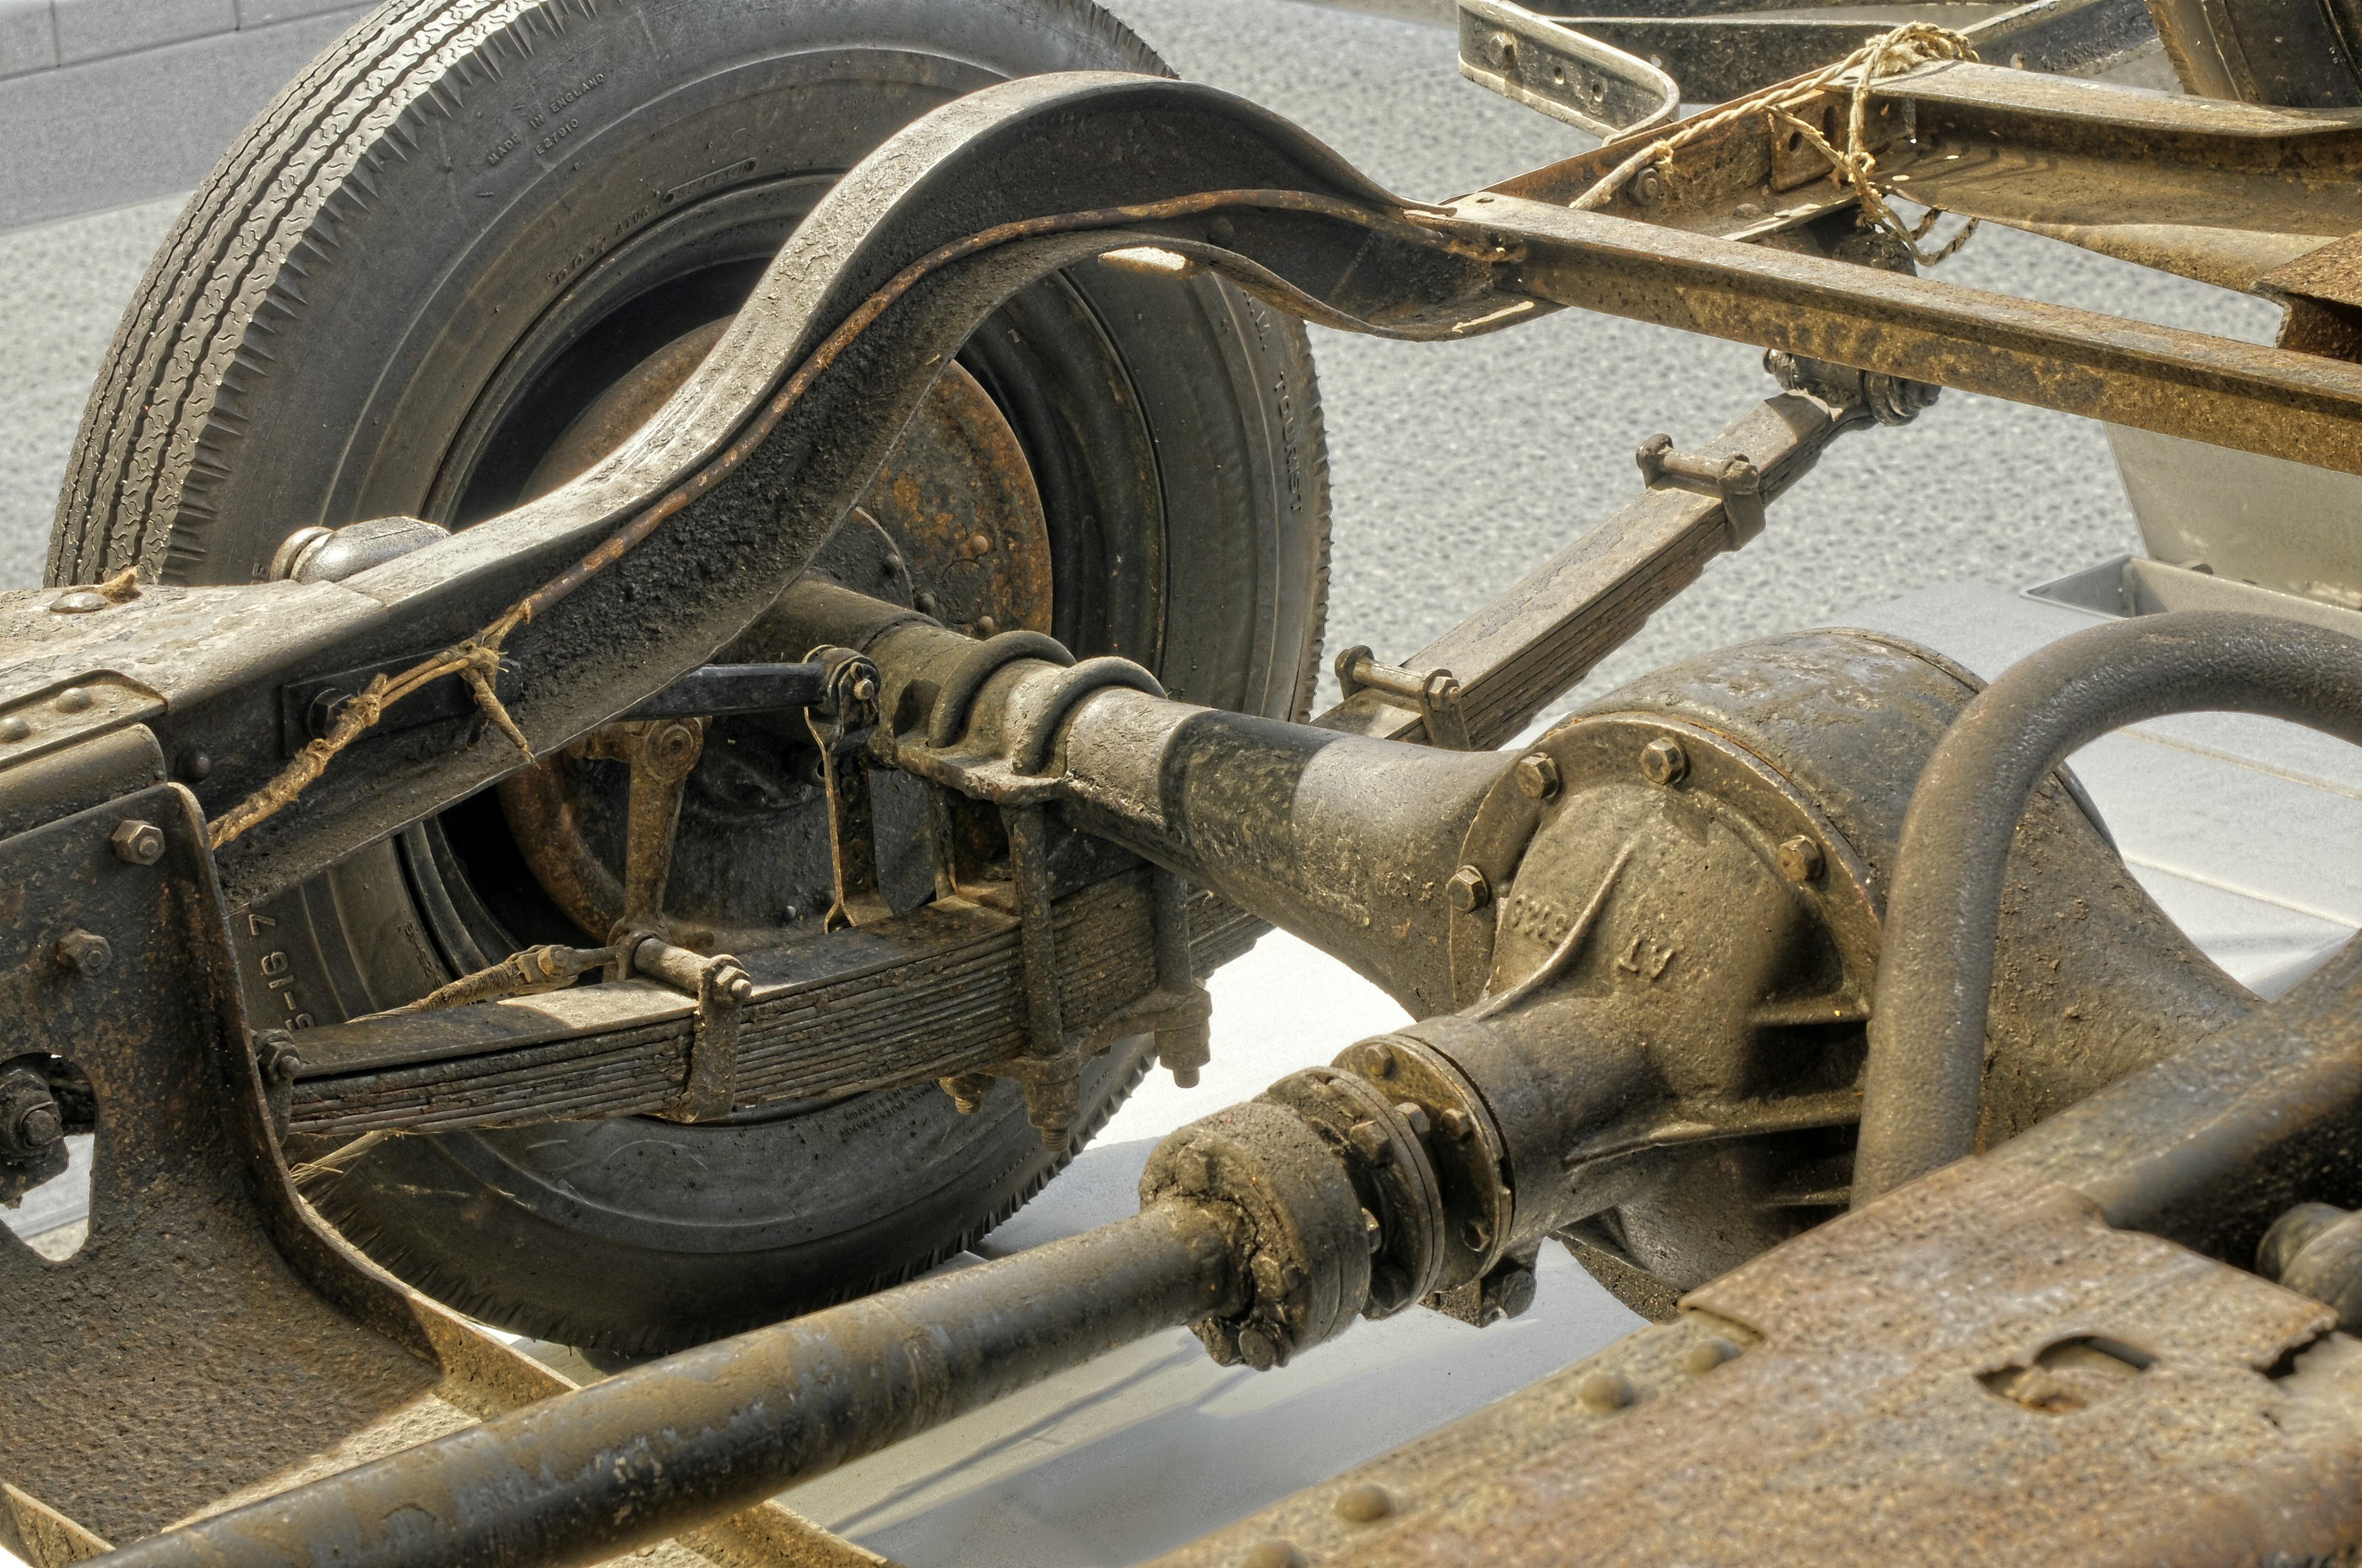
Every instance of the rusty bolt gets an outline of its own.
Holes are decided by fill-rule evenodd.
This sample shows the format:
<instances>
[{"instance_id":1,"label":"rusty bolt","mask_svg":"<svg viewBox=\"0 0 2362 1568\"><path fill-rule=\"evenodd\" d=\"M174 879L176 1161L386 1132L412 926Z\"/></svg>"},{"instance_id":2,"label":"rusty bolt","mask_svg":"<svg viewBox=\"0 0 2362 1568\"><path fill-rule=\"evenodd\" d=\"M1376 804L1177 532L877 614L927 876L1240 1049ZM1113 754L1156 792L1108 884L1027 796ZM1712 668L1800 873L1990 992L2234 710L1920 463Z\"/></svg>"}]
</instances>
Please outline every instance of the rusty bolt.
<instances>
[{"instance_id":1,"label":"rusty bolt","mask_svg":"<svg viewBox=\"0 0 2362 1568\"><path fill-rule=\"evenodd\" d=\"M1640 756L1640 770L1650 782L1661 786L1671 786L1679 782L1687 774L1689 763L1685 752L1678 742L1668 737L1658 737L1643 746Z\"/></svg>"},{"instance_id":2,"label":"rusty bolt","mask_svg":"<svg viewBox=\"0 0 2362 1568\"><path fill-rule=\"evenodd\" d=\"M1393 1074L1396 1065L1394 1053L1391 1047L1380 1042L1370 1042L1355 1049L1352 1064L1352 1069L1370 1078L1385 1078Z\"/></svg>"},{"instance_id":3,"label":"rusty bolt","mask_svg":"<svg viewBox=\"0 0 2362 1568\"><path fill-rule=\"evenodd\" d=\"M1657 165L1649 165L1644 167L1635 174L1626 189L1637 204L1646 206L1653 206L1662 200L1664 190L1662 179Z\"/></svg>"},{"instance_id":4,"label":"rusty bolt","mask_svg":"<svg viewBox=\"0 0 2362 1568\"><path fill-rule=\"evenodd\" d=\"M1517 59L1518 41L1514 35L1506 30L1496 30L1488 40L1495 61L1505 70L1513 68Z\"/></svg>"},{"instance_id":5,"label":"rusty bolt","mask_svg":"<svg viewBox=\"0 0 2362 1568\"><path fill-rule=\"evenodd\" d=\"M1349 1139L1365 1161L1374 1166L1384 1166L1391 1164L1393 1155L1392 1141L1384 1128L1375 1121L1363 1121L1354 1124L1349 1131Z\"/></svg>"},{"instance_id":6,"label":"rusty bolt","mask_svg":"<svg viewBox=\"0 0 2362 1568\"><path fill-rule=\"evenodd\" d=\"M1303 1271L1274 1253L1259 1250L1251 1260L1250 1269L1259 1294L1265 1298L1275 1299L1284 1297L1299 1286L1304 1278Z\"/></svg>"},{"instance_id":7,"label":"rusty bolt","mask_svg":"<svg viewBox=\"0 0 2362 1568\"><path fill-rule=\"evenodd\" d=\"M1490 1282L1489 1294L1502 1317L1515 1319L1529 1309L1535 1298L1537 1286L1536 1276L1531 1270L1520 1267L1506 1270Z\"/></svg>"},{"instance_id":8,"label":"rusty bolt","mask_svg":"<svg viewBox=\"0 0 2362 1568\"><path fill-rule=\"evenodd\" d=\"M936 615L941 602L932 591L922 591L914 597L914 606L921 613L932 616Z\"/></svg>"},{"instance_id":9,"label":"rusty bolt","mask_svg":"<svg viewBox=\"0 0 2362 1568\"><path fill-rule=\"evenodd\" d=\"M1396 1104L1394 1109L1408 1122L1415 1136L1425 1138L1429 1130L1429 1121L1424 1109L1415 1102L1404 1101Z\"/></svg>"},{"instance_id":10,"label":"rusty bolt","mask_svg":"<svg viewBox=\"0 0 2362 1568\"><path fill-rule=\"evenodd\" d=\"M179 777L186 782L193 783L202 781L209 776L214 765L209 755L201 750L193 748L182 753L176 760L175 768Z\"/></svg>"},{"instance_id":11,"label":"rusty bolt","mask_svg":"<svg viewBox=\"0 0 2362 1568\"><path fill-rule=\"evenodd\" d=\"M1596 1374L1584 1381L1578 1391L1578 1398L1587 1410L1603 1415L1625 1408L1633 1402L1634 1388L1624 1377L1612 1372Z\"/></svg>"},{"instance_id":12,"label":"rusty bolt","mask_svg":"<svg viewBox=\"0 0 2362 1568\"><path fill-rule=\"evenodd\" d=\"M1348 1522L1361 1524L1372 1523L1392 1516L1396 1511L1396 1505L1390 1495L1383 1486L1374 1484L1363 1484L1348 1488L1339 1496L1335 1505L1337 1514Z\"/></svg>"},{"instance_id":13,"label":"rusty bolt","mask_svg":"<svg viewBox=\"0 0 2362 1568\"><path fill-rule=\"evenodd\" d=\"M1694 1375L1701 1375L1737 1357L1741 1352L1732 1341L1717 1336L1703 1339L1684 1352L1681 1359L1683 1369Z\"/></svg>"},{"instance_id":14,"label":"rusty bolt","mask_svg":"<svg viewBox=\"0 0 2362 1568\"><path fill-rule=\"evenodd\" d=\"M1475 1130L1475 1121L1469 1112L1454 1105L1441 1111L1438 1120L1444 1132L1455 1141L1464 1141L1473 1135Z\"/></svg>"},{"instance_id":15,"label":"rusty bolt","mask_svg":"<svg viewBox=\"0 0 2362 1568\"><path fill-rule=\"evenodd\" d=\"M1236 1336L1241 1361L1255 1371L1265 1371L1281 1364L1285 1357L1284 1342L1275 1327L1258 1322L1241 1329Z\"/></svg>"},{"instance_id":16,"label":"rusty bolt","mask_svg":"<svg viewBox=\"0 0 2362 1568\"><path fill-rule=\"evenodd\" d=\"M135 866L152 866L163 857L165 840L161 830L154 824L138 819L127 819L118 824L110 836L110 845L117 859Z\"/></svg>"},{"instance_id":17,"label":"rusty bolt","mask_svg":"<svg viewBox=\"0 0 2362 1568\"><path fill-rule=\"evenodd\" d=\"M1532 753L1520 758L1514 769L1516 786L1521 794L1531 799L1547 800L1555 796L1561 788L1561 775L1555 760L1545 754Z\"/></svg>"},{"instance_id":18,"label":"rusty bolt","mask_svg":"<svg viewBox=\"0 0 2362 1568\"><path fill-rule=\"evenodd\" d=\"M1462 866L1446 885L1451 909L1464 915L1480 910L1491 901L1492 891L1483 871L1473 866Z\"/></svg>"},{"instance_id":19,"label":"rusty bolt","mask_svg":"<svg viewBox=\"0 0 2362 1568\"><path fill-rule=\"evenodd\" d=\"M1782 875L1792 883L1803 884L1819 879L1825 869L1825 856L1821 846L1808 836L1797 835L1785 840L1778 848L1777 860Z\"/></svg>"},{"instance_id":20,"label":"rusty bolt","mask_svg":"<svg viewBox=\"0 0 2362 1568\"><path fill-rule=\"evenodd\" d=\"M36 1153L56 1143L63 1134L61 1121L55 1101L44 1099L24 1108L17 1115L11 1132L15 1146L28 1153Z\"/></svg>"},{"instance_id":21,"label":"rusty bolt","mask_svg":"<svg viewBox=\"0 0 2362 1568\"><path fill-rule=\"evenodd\" d=\"M104 973L113 962L112 945L102 936L78 928L68 932L59 942L55 950L58 961L68 968L86 977L95 977Z\"/></svg>"}]
</instances>

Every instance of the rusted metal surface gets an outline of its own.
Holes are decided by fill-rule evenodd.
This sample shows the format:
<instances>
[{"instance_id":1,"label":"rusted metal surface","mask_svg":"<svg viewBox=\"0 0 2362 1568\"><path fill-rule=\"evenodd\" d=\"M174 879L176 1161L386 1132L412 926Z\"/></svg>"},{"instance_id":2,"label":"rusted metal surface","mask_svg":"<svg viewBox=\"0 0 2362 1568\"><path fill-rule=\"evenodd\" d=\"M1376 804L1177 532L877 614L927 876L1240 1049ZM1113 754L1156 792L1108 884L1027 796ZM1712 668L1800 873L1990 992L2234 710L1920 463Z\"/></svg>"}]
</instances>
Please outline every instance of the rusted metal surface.
<instances>
[{"instance_id":1,"label":"rusted metal surface","mask_svg":"<svg viewBox=\"0 0 2362 1568\"><path fill-rule=\"evenodd\" d=\"M2276 618L2216 612L2181 612L2097 626L2049 646L2019 664L1967 707L1929 759L1904 824L1889 941L1880 964L1881 1007L1871 1023L1855 1201L1875 1197L1970 1152L1980 1126L1981 1088L1988 1064L1985 998L1992 987L2006 856L2026 799L2068 756L2108 731L2162 714L2221 709L2273 715L2362 744L2362 640Z\"/></svg>"},{"instance_id":2,"label":"rusted metal surface","mask_svg":"<svg viewBox=\"0 0 2362 1568\"><path fill-rule=\"evenodd\" d=\"M162 785L16 839L5 851L6 1011L27 1036L57 1043L94 1085L101 1113L88 1241L70 1260L51 1263L10 1236L0 1242L0 1462L8 1482L105 1539L148 1534L211 1499L284 1469L378 1416L414 1402L443 1377L434 1362L359 1324L327 1301L280 1254L255 1192L259 1101L232 1087L254 1074L231 985L222 909L204 895L210 878L202 823L183 789ZM127 865L109 852L108 834L130 816L161 826L171 850L154 866ZM76 972L55 956L62 932L91 929L111 944L113 962Z\"/></svg>"},{"instance_id":3,"label":"rusted metal surface","mask_svg":"<svg viewBox=\"0 0 2362 1568\"><path fill-rule=\"evenodd\" d=\"M655 1112L682 1092L690 1056L690 999L638 982L306 1030L290 1112L294 1132L349 1134L399 1127L442 1129ZM744 955L755 988L740 1012L734 1096L741 1106L940 1078L1017 1056L1031 1040L1018 969L1018 920L961 900L791 947ZM1057 901L1058 1005L1074 1028L1090 1032L1152 988L1155 973L1153 912L1145 873L1099 882ZM1245 951L1263 927L1240 912L1201 896L1191 903L1191 950L1196 966L1207 972Z\"/></svg>"},{"instance_id":4,"label":"rusted metal surface","mask_svg":"<svg viewBox=\"0 0 2362 1568\"><path fill-rule=\"evenodd\" d=\"M311 1567L325 1559L361 1568L433 1562L474 1564L588 1564L730 1514L778 1491L1031 1383L1087 1353L1238 1305L1242 1293L1228 1216L1218 1205L1166 1202L1102 1230L691 1351L117 1551L113 1563Z\"/></svg>"},{"instance_id":5,"label":"rusted metal surface","mask_svg":"<svg viewBox=\"0 0 2362 1568\"><path fill-rule=\"evenodd\" d=\"M1683 1322L1642 1332L1475 1417L1158 1561L1160 1568L1227 1568L1269 1542L1286 1542L1304 1562L1551 1564L1577 1562L1720 1563L2328 1561L2362 1533L2362 1440L2345 1413L2362 1387L2362 1344L2326 1334L2334 1316L2321 1305L2152 1237L2110 1231L2076 1192L1972 1161L1805 1235L1690 1296Z\"/></svg>"}]
</instances>

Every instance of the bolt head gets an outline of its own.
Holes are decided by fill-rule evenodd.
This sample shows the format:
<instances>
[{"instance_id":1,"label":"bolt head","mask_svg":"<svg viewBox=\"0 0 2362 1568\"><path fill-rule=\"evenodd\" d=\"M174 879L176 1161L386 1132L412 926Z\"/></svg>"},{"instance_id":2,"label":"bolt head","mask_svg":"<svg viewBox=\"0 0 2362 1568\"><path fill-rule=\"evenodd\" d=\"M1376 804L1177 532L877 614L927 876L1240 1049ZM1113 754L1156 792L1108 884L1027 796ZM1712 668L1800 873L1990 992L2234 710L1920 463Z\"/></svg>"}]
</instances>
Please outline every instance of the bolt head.
<instances>
[{"instance_id":1,"label":"bolt head","mask_svg":"<svg viewBox=\"0 0 2362 1568\"><path fill-rule=\"evenodd\" d=\"M51 602L49 608L52 613L65 614L94 613L106 609L109 602L102 594L86 590L78 590L61 595Z\"/></svg>"},{"instance_id":2,"label":"bolt head","mask_svg":"<svg viewBox=\"0 0 2362 1568\"><path fill-rule=\"evenodd\" d=\"M1585 1380L1578 1391L1578 1398L1587 1410L1602 1414L1623 1408L1632 1402L1635 1390L1624 1377L1615 1373L1599 1373Z\"/></svg>"},{"instance_id":3,"label":"bolt head","mask_svg":"<svg viewBox=\"0 0 2362 1568\"><path fill-rule=\"evenodd\" d=\"M67 688L52 700L50 706L61 713L75 713L88 711L94 704L92 694L83 688Z\"/></svg>"},{"instance_id":4,"label":"bolt head","mask_svg":"<svg viewBox=\"0 0 2362 1568\"><path fill-rule=\"evenodd\" d=\"M1370 1078L1382 1079L1391 1076L1396 1066L1395 1055L1391 1047L1380 1042L1371 1042L1355 1048L1351 1063L1352 1069Z\"/></svg>"},{"instance_id":5,"label":"bolt head","mask_svg":"<svg viewBox=\"0 0 2362 1568\"><path fill-rule=\"evenodd\" d=\"M138 866L151 866L161 860L165 848L165 838L160 829L155 824L137 819L127 819L116 826L110 837L110 845L116 857L125 863Z\"/></svg>"},{"instance_id":6,"label":"bolt head","mask_svg":"<svg viewBox=\"0 0 2362 1568\"><path fill-rule=\"evenodd\" d=\"M1266 1371L1282 1364L1284 1353L1276 1331L1257 1322L1242 1329L1237 1335L1239 1355L1242 1362L1256 1371Z\"/></svg>"},{"instance_id":7,"label":"bolt head","mask_svg":"<svg viewBox=\"0 0 2362 1568\"><path fill-rule=\"evenodd\" d=\"M1642 748L1639 762L1642 774L1650 782L1661 786L1671 786L1679 782L1687 774L1689 763L1686 754L1680 743L1669 737L1660 737L1650 741Z\"/></svg>"},{"instance_id":8,"label":"bolt head","mask_svg":"<svg viewBox=\"0 0 2362 1568\"><path fill-rule=\"evenodd\" d=\"M1473 1135L1475 1131L1474 1118L1462 1107L1452 1106L1442 1110L1437 1121L1446 1134L1455 1141L1464 1141Z\"/></svg>"},{"instance_id":9,"label":"bolt head","mask_svg":"<svg viewBox=\"0 0 2362 1568\"><path fill-rule=\"evenodd\" d=\"M1530 799L1546 800L1555 797L1561 787L1561 775L1555 760L1545 754L1534 753L1521 757L1513 770L1516 786L1521 794Z\"/></svg>"},{"instance_id":10,"label":"bolt head","mask_svg":"<svg viewBox=\"0 0 2362 1568\"><path fill-rule=\"evenodd\" d=\"M1681 1362L1683 1370L1693 1375L1702 1375L1740 1354L1739 1348L1730 1340L1717 1336L1704 1339L1689 1347L1683 1354Z\"/></svg>"},{"instance_id":11,"label":"bolt head","mask_svg":"<svg viewBox=\"0 0 2362 1568\"><path fill-rule=\"evenodd\" d=\"M1429 1130L1430 1123L1425 1109L1415 1102L1406 1100L1398 1103L1394 1107L1409 1125L1415 1136L1425 1138Z\"/></svg>"},{"instance_id":12,"label":"bolt head","mask_svg":"<svg viewBox=\"0 0 2362 1568\"><path fill-rule=\"evenodd\" d=\"M1389 1517L1396 1512L1396 1504L1385 1488L1374 1483L1352 1486L1340 1495L1335 1505L1338 1515L1350 1523L1373 1523Z\"/></svg>"},{"instance_id":13,"label":"bolt head","mask_svg":"<svg viewBox=\"0 0 2362 1568\"><path fill-rule=\"evenodd\" d=\"M1787 839L1778 847L1777 859L1779 869L1787 880L1800 885L1818 880L1826 870L1826 859L1821 845L1807 836L1798 835Z\"/></svg>"},{"instance_id":14,"label":"bolt head","mask_svg":"<svg viewBox=\"0 0 2362 1568\"><path fill-rule=\"evenodd\" d=\"M1374 1166L1384 1166L1391 1164L1393 1154L1392 1141L1384 1128L1374 1121L1362 1121L1352 1126L1348 1134L1349 1140L1366 1163Z\"/></svg>"},{"instance_id":15,"label":"bolt head","mask_svg":"<svg viewBox=\"0 0 2362 1568\"><path fill-rule=\"evenodd\" d=\"M1635 202L1643 205L1653 205L1661 201L1664 192L1661 175L1656 165L1649 165L1637 172L1627 188Z\"/></svg>"},{"instance_id":16,"label":"bolt head","mask_svg":"<svg viewBox=\"0 0 2362 1568\"><path fill-rule=\"evenodd\" d=\"M57 1107L50 1100L41 1100L26 1109L18 1117L15 1130L15 1139L18 1147L29 1151L46 1148L62 1137L62 1125Z\"/></svg>"},{"instance_id":17,"label":"bolt head","mask_svg":"<svg viewBox=\"0 0 2362 1568\"><path fill-rule=\"evenodd\" d=\"M1535 1275L1529 1269L1517 1268L1505 1271L1493 1281L1492 1294L1502 1316L1512 1319L1521 1315L1530 1308L1535 1298L1537 1283Z\"/></svg>"},{"instance_id":18,"label":"bolt head","mask_svg":"<svg viewBox=\"0 0 2362 1568\"><path fill-rule=\"evenodd\" d=\"M112 965L113 955L111 945L104 937L77 928L68 933L60 941L56 949L57 959L66 967L86 977L95 977L102 974Z\"/></svg>"},{"instance_id":19,"label":"bolt head","mask_svg":"<svg viewBox=\"0 0 2362 1568\"><path fill-rule=\"evenodd\" d=\"M1485 907L1492 900L1492 890L1483 872L1473 866L1462 866L1446 885L1450 906L1457 912L1467 914Z\"/></svg>"},{"instance_id":20,"label":"bolt head","mask_svg":"<svg viewBox=\"0 0 2362 1568\"><path fill-rule=\"evenodd\" d=\"M1489 1225L1482 1218L1471 1217L1464 1221L1462 1228L1462 1238L1469 1249L1481 1253L1489 1247L1492 1238Z\"/></svg>"}]
</instances>

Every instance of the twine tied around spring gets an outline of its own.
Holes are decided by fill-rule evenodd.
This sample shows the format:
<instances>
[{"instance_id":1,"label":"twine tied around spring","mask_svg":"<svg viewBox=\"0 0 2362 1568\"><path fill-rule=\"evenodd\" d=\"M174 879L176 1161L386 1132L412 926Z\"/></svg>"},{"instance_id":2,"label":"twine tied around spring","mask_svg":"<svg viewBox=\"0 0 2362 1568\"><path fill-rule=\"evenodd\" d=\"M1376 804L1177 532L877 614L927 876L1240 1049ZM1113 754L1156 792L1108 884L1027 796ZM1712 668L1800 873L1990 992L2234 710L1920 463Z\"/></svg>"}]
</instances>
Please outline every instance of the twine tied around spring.
<instances>
[{"instance_id":1,"label":"twine tied around spring","mask_svg":"<svg viewBox=\"0 0 2362 1568\"><path fill-rule=\"evenodd\" d=\"M1873 181L1876 157L1866 149L1867 108L1873 83L1938 61L1977 59L1965 34L1928 23L1913 21L1874 39L1843 59L1806 77L1743 96L1637 151L1600 179L1572 204L1575 210L1597 210L1646 167L1667 166L1678 149L1740 119L1760 113L1774 132L1783 125L1803 135L1831 164L1831 182L1851 185L1866 215L1902 241L1921 266L1933 266L1955 253L1978 228L1972 218L1947 243L1930 254L1919 247L1942 212L1931 206L1917 226L1906 225L1893 210ZM1846 148L1835 148L1817 127L1794 113L1851 74Z\"/></svg>"}]
</instances>

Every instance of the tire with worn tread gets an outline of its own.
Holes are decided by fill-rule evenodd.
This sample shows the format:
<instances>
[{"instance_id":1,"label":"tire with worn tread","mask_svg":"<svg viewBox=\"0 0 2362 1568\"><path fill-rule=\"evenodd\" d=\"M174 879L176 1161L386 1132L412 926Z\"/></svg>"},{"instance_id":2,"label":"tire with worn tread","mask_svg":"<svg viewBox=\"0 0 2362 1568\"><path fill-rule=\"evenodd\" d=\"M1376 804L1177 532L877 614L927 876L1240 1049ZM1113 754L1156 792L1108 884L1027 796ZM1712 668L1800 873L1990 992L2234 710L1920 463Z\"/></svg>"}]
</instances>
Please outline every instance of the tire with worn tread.
<instances>
[{"instance_id":1,"label":"tire with worn tread","mask_svg":"<svg viewBox=\"0 0 2362 1568\"><path fill-rule=\"evenodd\" d=\"M167 583L242 582L261 577L278 542L296 527L406 512L464 525L514 502L535 450L635 357L734 308L763 261L832 178L917 115L994 80L1063 69L1165 70L1142 41L1087 0L390 0L337 40L256 119L198 191L143 281L111 348L75 445L50 551L51 582L88 581L129 564ZM617 1354L658 1353L891 1284L962 1249L1032 1196L1107 1119L1153 1058L1152 1042L1132 1040L1089 1065L1083 1122L1067 1151L1043 1151L1009 1083L967 1119L925 1085L698 1128L638 1119L387 1139L307 1180L306 1194L366 1252L426 1291L491 1323ZM1098 268L1035 284L986 325L962 357L1020 434L1051 519L1058 634L1080 653L1129 653L1190 701L1276 716L1301 715L1316 672L1326 588L1326 472L1313 371L1302 327L1213 279L1151 280ZM525 926L502 917L522 870L488 843L484 797L240 919L288 990L252 978L251 1004L327 1022L413 997Z\"/></svg>"}]
</instances>

